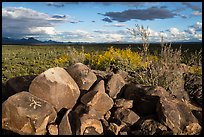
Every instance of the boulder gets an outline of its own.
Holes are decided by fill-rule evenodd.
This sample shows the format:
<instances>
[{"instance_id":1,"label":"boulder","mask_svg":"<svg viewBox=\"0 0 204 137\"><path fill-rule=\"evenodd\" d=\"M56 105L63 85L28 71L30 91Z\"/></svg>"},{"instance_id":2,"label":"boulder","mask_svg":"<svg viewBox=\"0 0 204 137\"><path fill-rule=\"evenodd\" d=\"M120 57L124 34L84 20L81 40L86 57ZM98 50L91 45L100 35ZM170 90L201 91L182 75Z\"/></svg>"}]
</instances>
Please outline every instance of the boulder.
<instances>
[{"instance_id":1,"label":"boulder","mask_svg":"<svg viewBox=\"0 0 204 137\"><path fill-rule=\"evenodd\" d=\"M200 111L193 110L192 112L193 114L197 119L200 125L202 126L202 110Z\"/></svg>"},{"instance_id":2,"label":"boulder","mask_svg":"<svg viewBox=\"0 0 204 137\"><path fill-rule=\"evenodd\" d=\"M109 133L108 129L110 124L109 123L106 119L100 119L101 122L103 127L103 134L106 135L110 135L107 133Z\"/></svg>"},{"instance_id":3,"label":"boulder","mask_svg":"<svg viewBox=\"0 0 204 137\"><path fill-rule=\"evenodd\" d=\"M102 81L100 81L96 87L92 88L94 89L90 91L83 96L82 95L81 102L84 104L88 107L89 114L93 114L100 119L101 117L102 119L103 115L113 107L113 103L114 103L112 99L105 93L104 88L104 82Z\"/></svg>"},{"instance_id":4,"label":"boulder","mask_svg":"<svg viewBox=\"0 0 204 137\"><path fill-rule=\"evenodd\" d=\"M81 103L78 105L77 105L74 111L75 112L77 116L81 117L83 114L88 113L88 107L85 105Z\"/></svg>"},{"instance_id":5,"label":"boulder","mask_svg":"<svg viewBox=\"0 0 204 137\"><path fill-rule=\"evenodd\" d=\"M11 96L19 92L24 91L28 91L29 89L29 87L32 81L36 76L28 75L26 76L22 76L14 77L10 79L6 82L5 89L6 90L5 94L1 94L4 96L5 100L10 96Z\"/></svg>"},{"instance_id":6,"label":"boulder","mask_svg":"<svg viewBox=\"0 0 204 137\"><path fill-rule=\"evenodd\" d=\"M120 98L122 99L116 99L114 102L114 107L121 108L119 107L126 108L132 108L133 106L133 100L124 99Z\"/></svg>"},{"instance_id":7,"label":"boulder","mask_svg":"<svg viewBox=\"0 0 204 137\"><path fill-rule=\"evenodd\" d=\"M160 98L160 100L158 104L157 105L157 112L158 118L160 122L168 127L172 130L174 134L185 134L184 131L189 125L193 123L197 126L194 132L199 133L201 129L201 127L198 123L198 121L194 115L192 113L190 109L186 104L186 103L181 101L181 100L173 98Z\"/></svg>"},{"instance_id":8,"label":"boulder","mask_svg":"<svg viewBox=\"0 0 204 137\"><path fill-rule=\"evenodd\" d=\"M90 68L89 68L85 65L81 63L77 63L69 67L67 71L68 71L68 72L75 81L79 87L80 90L89 90L90 88L94 83L97 79L96 75L92 72Z\"/></svg>"},{"instance_id":9,"label":"boulder","mask_svg":"<svg viewBox=\"0 0 204 137\"><path fill-rule=\"evenodd\" d=\"M87 131L86 130L88 129L86 128L93 127L95 132L97 133L95 134L102 134L103 132L103 127L100 121L96 119L95 119L89 115L88 114L84 114L80 119L80 135L83 135L87 133L84 133L86 132L84 131L89 132Z\"/></svg>"},{"instance_id":10,"label":"boulder","mask_svg":"<svg viewBox=\"0 0 204 137\"><path fill-rule=\"evenodd\" d=\"M71 124L70 126L69 116L68 115L71 109L69 111L68 109L65 115L64 115L59 125L59 135L72 135Z\"/></svg>"},{"instance_id":11,"label":"boulder","mask_svg":"<svg viewBox=\"0 0 204 137\"><path fill-rule=\"evenodd\" d=\"M128 125L132 125L137 122L140 118L138 115L131 110L126 108L117 108L117 109L114 114L114 118L115 118L121 121L122 122L126 123Z\"/></svg>"},{"instance_id":12,"label":"boulder","mask_svg":"<svg viewBox=\"0 0 204 137\"><path fill-rule=\"evenodd\" d=\"M121 70L120 70L115 74L119 74L125 81L125 82L129 82L130 78L129 77L128 72Z\"/></svg>"},{"instance_id":13,"label":"boulder","mask_svg":"<svg viewBox=\"0 0 204 137\"><path fill-rule=\"evenodd\" d=\"M134 134L137 135L158 135L165 134L166 130L167 132L167 127L163 125L155 120L151 118L148 118L144 117L139 120L138 121L136 124L137 126L137 130L134 130Z\"/></svg>"},{"instance_id":14,"label":"boulder","mask_svg":"<svg viewBox=\"0 0 204 137\"><path fill-rule=\"evenodd\" d=\"M33 134L37 135L41 134L42 135L46 134L46 127L48 123L50 123L54 122L57 116L57 114L53 106L49 103L33 95L28 92L23 91L11 96L2 104L2 128L8 130L10 130L19 134Z\"/></svg>"},{"instance_id":15,"label":"boulder","mask_svg":"<svg viewBox=\"0 0 204 137\"><path fill-rule=\"evenodd\" d=\"M125 83L124 79L119 75L121 74L113 74L111 78L109 80L106 86L106 91L111 98L116 99L118 94L118 92L119 94L122 88L125 84Z\"/></svg>"},{"instance_id":16,"label":"boulder","mask_svg":"<svg viewBox=\"0 0 204 137\"><path fill-rule=\"evenodd\" d=\"M64 69L59 67L54 67L56 68L51 68L42 73L35 78L32 82L29 88L29 92L34 95L40 98L45 100L50 103L56 108L57 112L59 112L62 108L71 109L76 104L77 100L80 95L80 91L76 83L70 75Z\"/></svg>"},{"instance_id":17,"label":"boulder","mask_svg":"<svg viewBox=\"0 0 204 137\"><path fill-rule=\"evenodd\" d=\"M132 108L134 112L135 112L140 116L146 116L156 114L156 105L158 102L160 97L169 97L170 95L164 88L157 86L144 86L144 85L129 83L131 84L127 84L123 94L125 99L133 100L133 108Z\"/></svg>"},{"instance_id":18,"label":"boulder","mask_svg":"<svg viewBox=\"0 0 204 137\"><path fill-rule=\"evenodd\" d=\"M103 80L104 80L106 76L108 73L109 72L97 70L91 70L97 77L98 78L102 79Z\"/></svg>"},{"instance_id":19,"label":"boulder","mask_svg":"<svg viewBox=\"0 0 204 137\"><path fill-rule=\"evenodd\" d=\"M191 100L192 101L199 105L201 108L202 106L202 77L200 76L198 76L194 74L187 74L187 76L186 74L184 78L185 80L185 87L184 87L187 92L188 93Z\"/></svg>"}]
</instances>

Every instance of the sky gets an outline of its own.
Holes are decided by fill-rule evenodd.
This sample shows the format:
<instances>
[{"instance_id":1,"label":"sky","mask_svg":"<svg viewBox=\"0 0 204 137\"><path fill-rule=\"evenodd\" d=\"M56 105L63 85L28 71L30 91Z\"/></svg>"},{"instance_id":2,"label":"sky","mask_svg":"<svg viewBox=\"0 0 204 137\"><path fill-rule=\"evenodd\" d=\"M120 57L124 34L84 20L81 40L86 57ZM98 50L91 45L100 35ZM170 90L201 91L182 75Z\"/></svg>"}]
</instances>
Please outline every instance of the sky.
<instances>
[{"instance_id":1,"label":"sky","mask_svg":"<svg viewBox=\"0 0 204 137\"><path fill-rule=\"evenodd\" d=\"M162 36L166 42L182 42L186 41L193 42L202 41L202 2L2 2L2 37L5 37L17 39L33 37L39 40L45 41L46 40L50 40L66 42L120 42L141 42L141 37L132 35L129 29L136 29L135 25L144 26L144 28L148 30L149 34L149 42L160 42Z\"/></svg>"}]
</instances>

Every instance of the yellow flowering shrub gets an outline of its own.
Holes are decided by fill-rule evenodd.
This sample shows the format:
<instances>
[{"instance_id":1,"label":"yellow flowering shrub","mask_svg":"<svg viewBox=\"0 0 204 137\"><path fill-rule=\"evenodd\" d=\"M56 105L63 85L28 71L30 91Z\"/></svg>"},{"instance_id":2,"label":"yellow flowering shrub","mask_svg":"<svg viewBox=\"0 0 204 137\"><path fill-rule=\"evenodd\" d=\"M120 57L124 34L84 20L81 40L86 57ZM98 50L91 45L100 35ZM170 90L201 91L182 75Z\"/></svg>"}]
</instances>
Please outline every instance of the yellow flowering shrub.
<instances>
[{"instance_id":1,"label":"yellow flowering shrub","mask_svg":"<svg viewBox=\"0 0 204 137\"><path fill-rule=\"evenodd\" d=\"M54 62L55 63L58 65L61 65L68 62L69 60L69 56L65 54L66 55L62 55L55 59Z\"/></svg>"},{"instance_id":2,"label":"yellow flowering shrub","mask_svg":"<svg viewBox=\"0 0 204 137\"><path fill-rule=\"evenodd\" d=\"M129 48L125 49L121 49L110 47L110 48L102 53L94 53L96 54L90 53L85 53L85 58L87 63L88 62L92 68L96 69L105 70L109 68L111 66L109 65L114 65L120 68L121 69L135 70L136 69L144 69L148 68L151 62L149 61L157 61L158 59L157 57L152 55L148 56L146 60L144 58L140 53L131 51L131 49Z\"/></svg>"},{"instance_id":3,"label":"yellow flowering shrub","mask_svg":"<svg viewBox=\"0 0 204 137\"><path fill-rule=\"evenodd\" d=\"M196 66L194 65L190 67L189 72L194 74L201 75L202 75L202 67L200 66Z\"/></svg>"}]
</instances>

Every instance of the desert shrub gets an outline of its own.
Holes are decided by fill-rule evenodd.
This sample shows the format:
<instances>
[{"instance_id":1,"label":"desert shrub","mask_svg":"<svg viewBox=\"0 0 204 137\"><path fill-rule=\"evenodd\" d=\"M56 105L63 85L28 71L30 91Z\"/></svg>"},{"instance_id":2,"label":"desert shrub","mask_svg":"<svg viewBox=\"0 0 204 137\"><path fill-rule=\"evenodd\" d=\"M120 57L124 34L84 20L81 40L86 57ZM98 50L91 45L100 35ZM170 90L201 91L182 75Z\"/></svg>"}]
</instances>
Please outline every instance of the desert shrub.
<instances>
[{"instance_id":1,"label":"desert shrub","mask_svg":"<svg viewBox=\"0 0 204 137\"><path fill-rule=\"evenodd\" d=\"M84 47L82 46L81 50L78 50L72 47L66 47L65 51L67 51L63 54L59 54L61 55L59 56L58 57L54 59L53 63L57 66L66 68L69 67L69 66L74 64L80 62L84 63L85 61L85 56Z\"/></svg>"},{"instance_id":2,"label":"desert shrub","mask_svg":"<svg viewBox=\"0 0 204 137\"><path fill-rule=\"evenodd\" d=\"M166 46L162 48L161 53L157 61L152 61L149 66L146 70L135 73L135 82L153 86L161 86L165 88L167 90L171 92L173 92L177 91L177 89L181 88L181 86L183 83L183 74L180 70L181 58L181 50L175 50L171 49L171 46L166 47Z\"/></svg>"},{"instance_id":3,"label":"desert shrub","mask_svg":"<svg viewBox=\"0 0 204 137\"><path fill-rule=\"evenodd\" d=\"M109 67L114 65L114 66L122 70L128 71L132 71L142 69L147 69L147 67L151 64L145 60L141 53L131 51L131 48L121 49L110 47L110 48L102 53L94 52L96 53L85 53L86 61L90 66L90 67L94 69L104 70L108 70L111 68ZM151 55L150 54L147 58L152 61L152 60L156 60L159 59L155 56Z\"/></svg>"},{"instance_id":4,"label":"desert shrub","mask_svg":"<svg viewBox=\"0 0 204 137\"><path fill-rule=\"evenodd\" d=\"M149 64L147 68L147 69L140 71L136 71L134 75L134 82L139 83L141 83L147 85L156 86L160 86L164 87L167 91L172 92L170 93L177 91L183 84L183 74L180 70L181 58L181 49L177 49L173 50L171 47L171 43L168 45L163 43L163 37L161 37L161 50L158 56L159 56L157 60L150 61L148 57L150 54L147 49L144 48L148 47L146 48L150 47L148 46L144 47L143 53L144 52L146 56L144 57L145 59ZM144 27L140 27L136 26L138 28L142 28L142 32L141 29L137 29L138 32L142 38L143 42L143 45L148 45L147 42L149 35L146 35L147 31L148 30L144 31ZM132 34L136 35L135 29L132 29L134 33ZM141 33L145 33L146 34L141 34Z\"/></svg>"}]
</instances>

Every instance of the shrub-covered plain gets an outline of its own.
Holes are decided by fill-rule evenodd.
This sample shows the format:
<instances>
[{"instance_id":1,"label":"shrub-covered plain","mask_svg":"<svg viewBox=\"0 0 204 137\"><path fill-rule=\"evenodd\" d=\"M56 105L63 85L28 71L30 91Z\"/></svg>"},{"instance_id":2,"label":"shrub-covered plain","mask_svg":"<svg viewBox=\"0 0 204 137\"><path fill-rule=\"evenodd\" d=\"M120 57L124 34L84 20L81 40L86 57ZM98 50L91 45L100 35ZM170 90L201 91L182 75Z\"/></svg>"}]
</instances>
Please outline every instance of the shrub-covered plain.
<instances>
[{"instance_id":1,"label":"shrub-covered plain","mask_svg":"<svg viewBox=\"0 0 204 137\"><path fill-rule=\"evenodd\" d=\"M114 67L131 73L133 77L132 81L143 84L150 85L157 85L161 86L170 91L174 91L182 76L182 74L179 70L181 64L184 63L188 66L188 71L199 76L202 76L202 50L189 53L189 55L187 51L181 53L181 49L174 49L170 46L166 46L160 47L160 52L154 53L155 52L144 54L143 50L136 51L131 49L131 47L122 48L118 48L110 46L106 49L102 50L96 46L95 49L90 49L84 46L79 47L75 48L71 46L10 46L6 45L2 47L2 83L4 83L9 79L13 77L27 75L37 75L50 68L58 66L66 69L69 66L77 62L81 62L87 65L92 69L107 71L111 71L111 69L114 65Z\"/></svg>"}]
</instances>

